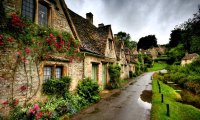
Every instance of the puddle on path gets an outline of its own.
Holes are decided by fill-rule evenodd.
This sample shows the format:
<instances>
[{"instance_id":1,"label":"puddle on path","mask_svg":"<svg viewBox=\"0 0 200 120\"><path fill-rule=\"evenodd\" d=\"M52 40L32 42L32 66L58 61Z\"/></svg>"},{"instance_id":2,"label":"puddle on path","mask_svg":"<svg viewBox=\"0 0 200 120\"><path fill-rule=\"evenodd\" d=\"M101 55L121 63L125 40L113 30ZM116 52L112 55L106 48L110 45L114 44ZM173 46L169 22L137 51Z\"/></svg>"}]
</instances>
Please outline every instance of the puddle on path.
<instances>
[{"instance_id":1,"label":"puddle on path","mask_svg":"<svg viewBox=\"0 0 200 120\"><path fill-rule=\"evenodd\" d=\"M152 91L150 90L144 90L138 99L137 103L141 106L146 109L151 109L152 103L151 105L152 97Z\"/></svg>"}]
</instances>

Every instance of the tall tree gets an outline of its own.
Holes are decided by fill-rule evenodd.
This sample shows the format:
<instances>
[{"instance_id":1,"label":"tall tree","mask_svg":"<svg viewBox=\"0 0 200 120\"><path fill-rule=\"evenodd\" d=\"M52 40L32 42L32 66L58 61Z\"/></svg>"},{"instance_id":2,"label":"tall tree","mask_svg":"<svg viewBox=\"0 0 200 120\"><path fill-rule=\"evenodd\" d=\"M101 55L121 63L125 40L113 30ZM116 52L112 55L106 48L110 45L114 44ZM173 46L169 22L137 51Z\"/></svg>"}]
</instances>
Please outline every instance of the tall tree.
<instances>
[{"instance_id":1,"label":"tall tree","mask_svg":"<svg viewBox=\"0 0 200 120\"><path fill-rule=\"evenodd\" d=\"M177 29L173 30L170 36L171 36L169 44L169 46L173 48L174 47L175 47L179 44L183 44L185 49L189 52L192 53L196 52L196 53L200 54L200 28L199 30L200 26L200 6L199 4L198 9L199 9L197 13L193 15L195 16L194 17L189 19L178 27Z\"/></svg>"},{"instance_id":2,"label":"tall tree","mask_svg":"<svg viewBox=\"0 0 200 120\"><path fill-rule=\"evenodd\" d=\"M6 17L5 11L3 3L4 0L0 0L0 28L2 27L5 21L5 17ZM1 31L2 30L0 30L0 31Z\"/></svg>"},{"instance_id":3,"label":"tall tree","mask_svg":"<svg viewBox=\"0 0 200 120\"><path fill-rule=\"evenodd\" d=\"M140 49L145 49L145 50L150 48L153 47L157 47L157 37L156 39L155 35L150 35L143 37L139 39L139 41L137 45L137 49L139 50Z\"/></svg>"},{"instance_id":4,"label":"tall tree","mask_svg":"<svg viewBox=\"0 0 200 120\"><path fill-rule=\"evenodd\" d=\"M130 49L136 48L137 46L137 42L132 40L131 41L131 37L129 33L124 32L120 31L122 32L118 32L117 35L117 39L120 40L124 41L125 47L128 47Z\"/></svg>"},{"instance_id":5,"label":"tall tree","mask_svg":"<svg viewBox=\"0 0 200 120\"><path fill-rule=\"evenodd\" d=\"M179 28L172 30L170 36L169 47L172 47L170 48L175 47L178 45L178 44L182 42L182 32L180 28Z\"/></svg>"}]
</instances>

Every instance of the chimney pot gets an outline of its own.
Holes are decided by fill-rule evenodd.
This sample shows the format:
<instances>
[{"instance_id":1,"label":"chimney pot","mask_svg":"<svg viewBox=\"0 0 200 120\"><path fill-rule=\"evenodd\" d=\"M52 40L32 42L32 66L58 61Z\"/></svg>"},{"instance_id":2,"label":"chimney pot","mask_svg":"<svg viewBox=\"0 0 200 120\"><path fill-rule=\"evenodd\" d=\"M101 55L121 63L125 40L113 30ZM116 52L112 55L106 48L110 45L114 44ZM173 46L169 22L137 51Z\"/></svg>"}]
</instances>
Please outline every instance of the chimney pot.
<instances>
[{"instance_id":1,"label":"chimney pot","mask_svg":"<svg viewBox=\"0 0 200 120\"><path fill-rule=\"evenodd\" d=\"M86 13L86 18L92 25L93 23L93 15L90 11L89 13Z\"/></svg>"},{"instance_id":2,"label":"chimney pot","mask_svg":"<svg viewBox=\"0 0 200 120\"><path fill-rule=\"evenodd\" d=\"M105 24L102 23L98 24L98 27L104 27L104 25Z\"/></svg>"}]
</instances>

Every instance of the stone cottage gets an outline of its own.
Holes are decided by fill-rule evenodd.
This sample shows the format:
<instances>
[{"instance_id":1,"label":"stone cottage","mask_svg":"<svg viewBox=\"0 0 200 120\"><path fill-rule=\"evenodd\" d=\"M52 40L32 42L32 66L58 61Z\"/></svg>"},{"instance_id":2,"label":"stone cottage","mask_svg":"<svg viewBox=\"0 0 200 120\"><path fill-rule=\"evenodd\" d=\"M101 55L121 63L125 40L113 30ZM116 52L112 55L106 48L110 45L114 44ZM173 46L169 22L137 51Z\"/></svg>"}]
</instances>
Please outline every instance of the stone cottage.
<instances>
[{"instance_id":1,"label":"stone cottage","mask_svg":"<svg viewBox=\"0 0 200 120\"><path fill-rule=\"evenodd\" d=\"M188 54L187 52L184 57L183 57L181 61L181 65L183 66L187 64L190 64L191 63L199 57L200 56L196 53Z\"/></svg>"},{"instance_id":2,"label":"stone cottage","mask_svg":"<svg viewBox=\"0 0 200 120\"><path fill-rule=\"evenodd\" d=\"M93 14L91 13L87 13L86 15L86 19L80 16L69 9L68 10L71 18L73 22L77 33L82 45L81 48L81 52L84 53L83 67L84 71L84 77L89 77L98 82L100 86L105 87L106 85L109 81L108 66L110 63L114 63L116 60L115 48L113 40L113 36L112 32L111 25L107 25L101 24L97 27L93 25Z\"/></svg>"},{"instance_id":3,"label":"stone cottage","mask_svg":"<svg viewBox=\"0 0 200 120\"><path fill-rule=\"evenodd\" d=\"M15 99L19 100L22 104L24 101L28 101L34 98L35 100L40 99L42 85L44 81L50 78L60 78L63 76L70 76L72 79L72 83L71 90L75 89L78 80L82 79L84 74L83 63L75 60L71 62L67 59L61 55L56 55L52 54L48 59L44 60L38 64L36 64L29 58L27 58L26 63L26 68L22 65L16 66L16 70L13 75L13 66L15 65L12 59L16 56L16 50L9 49L9 50L0 51L1 52L0 57L0 63L2 63L0 67L0 103L11 98L11 99ZM6 0L2 1L5 9L5 14L10 15L16 13L20 15L41 26L47 26L53 28L58 31L64 31L72 35L72 39L77 39L77 35L70 17L68 13L66 4L65 4L64 0ZM22 89L28 89L25 93L20 90ZM6 62L10 59L10 63Z\"/></svg>"},{"instance_id":4,"label":"stone cottage","mask_svg":"<svg viewBox=\"0 0 200 120\"><path fill-rule=\"evenodd\" d=\"M135 66L136 62L133 50L128 49L130 48L125 47L125 52L124 50L126 59L128 65L129 77L131 77L131 75L129 74L135 73Z\"/></svg>"},{"instance_id":5,"label":"stone cottage","mask_svg":"<svg viewBox=\"0 0 200 120\"><path fill-rule=\"evenodd\" d=\"M116 48L115 51L116 49L117 61L117 65L118 63L121 67L121 76L119 76L123 79L125 79L129 77L129 67L126 57L125 53L125 49L124 42L120 40L117 40L116 38L115 43Z\"/></svg>"}]
</instances>

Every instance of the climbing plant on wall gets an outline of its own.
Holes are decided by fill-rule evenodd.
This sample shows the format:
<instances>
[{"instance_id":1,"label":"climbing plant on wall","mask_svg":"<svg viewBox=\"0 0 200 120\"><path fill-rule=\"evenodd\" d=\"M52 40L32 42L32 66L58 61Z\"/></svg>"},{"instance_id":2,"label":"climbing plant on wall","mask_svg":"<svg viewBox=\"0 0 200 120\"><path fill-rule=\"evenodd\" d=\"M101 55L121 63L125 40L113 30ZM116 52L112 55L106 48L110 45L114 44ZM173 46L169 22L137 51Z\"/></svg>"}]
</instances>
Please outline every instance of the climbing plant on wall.
<instances>
[{"instance_id":1,"label":"climbing plant on wall","mask_svg":"<svg viewBox=\"0 0 200 120\"><path fill-rule=\"evenodd\" d=\"M79 49L80 45L78 40L74 40L70 33L57 31L51 28L45 27L41 27L23 18L21 18L15 13L5 19L7 20L5 27L1 28L0 35L0 84L7 84L7 88L9 89L10 93L9 98L5 99L2 103L3 107L7 106L12 108L19 103L18 96L15 96L14 93L16 90L21 92L21 96L25 96L25 104L36 94L39 89L40 82L39 70L41 62L49 59L52 55L61 56L67 59L71 62L75 59L80 60L81 56ZM34 77L38 79L38 89L33 92L33 79ZM23 81L20 86L13 86L18 81ZM33 75L33 70L37 70L37 75ZM18 78L15 76L21 76ZM19 68L21 72L19 72Z\"/></svg>"}]
</instances>

